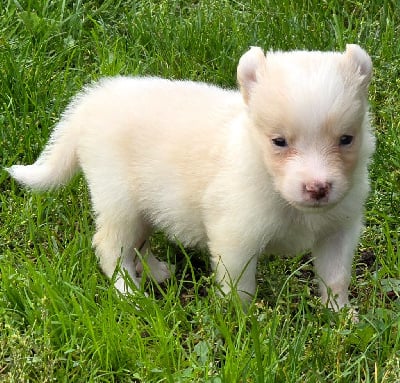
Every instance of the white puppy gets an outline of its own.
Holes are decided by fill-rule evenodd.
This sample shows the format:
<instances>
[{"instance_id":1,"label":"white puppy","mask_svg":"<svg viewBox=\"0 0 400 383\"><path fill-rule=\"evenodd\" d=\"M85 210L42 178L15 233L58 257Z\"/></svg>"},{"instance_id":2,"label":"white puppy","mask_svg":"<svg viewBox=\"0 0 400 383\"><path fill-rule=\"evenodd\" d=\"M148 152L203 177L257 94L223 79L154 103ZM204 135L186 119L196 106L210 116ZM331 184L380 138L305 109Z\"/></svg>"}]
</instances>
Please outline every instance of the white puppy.
<instances>
[{"instance_id":1,"label":"white puppy","mask_svg":"<svg viewBox=\"0 0 400 383\"><path fill-rule=\"evenodd\" d=\"M160 281L170 276L168 266L154 258L148 247L148 239L154 228L162 229L169 237L178 239L186 246L207 245L217 278L226 293L235 285L244 301L252 296L256 288L255 278L257 258L264 253L297 253L312 249L323 301L336 309L348 304L348 292L353 254L357 245L362 225L363 207L369 188L367 167L375 146L368 115L367 91L373 69L370 58L358 45L347 45L345 53L296 51L263 53L260 48L252 48L241 57L237 70L240 93L201 83L150 78L117 77L104 79L80 93L67 108L39 159L30 166L15 165L7 170L16 180L34 189L49 189L67 182L78 169L82 169L90 188L97 229L93 242L104 273L111 277L119 264L127 271L135 284L139 285L142 266L136 255L137 250L145 255L154 278ZM126 286L120 269L115 286L125 292Z\"/></svg>"}]
</instances>

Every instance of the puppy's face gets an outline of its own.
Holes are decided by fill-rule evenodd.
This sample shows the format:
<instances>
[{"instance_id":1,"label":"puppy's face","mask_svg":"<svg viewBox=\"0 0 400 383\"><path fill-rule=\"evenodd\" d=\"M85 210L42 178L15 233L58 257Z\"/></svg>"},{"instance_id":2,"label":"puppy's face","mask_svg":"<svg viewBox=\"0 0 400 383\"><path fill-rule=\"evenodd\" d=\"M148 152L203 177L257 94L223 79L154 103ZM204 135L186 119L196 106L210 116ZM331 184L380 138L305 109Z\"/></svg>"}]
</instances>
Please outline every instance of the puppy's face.
<instances>
[{"instance_id":1,"label":"puppy's face","mask_svg":"<svg viewBox=\"0 0 400 383\"><path fill-rule=\"evenodd\" d=\"M344 54L335 53L305 52L271 53L266 57L254 48L248 52L249 58L243 56L238 68L238 76L243 96L248 106L248 110L257 141L260 146L266 168L273 178L275 188L288 203L302 210L317 210L334 206L344 197L354 181L354 173L360 160L365 162L373 148L373 139L369 132L366 95L372 69L370 60L367 54L357 46L348 46Z\"/></svg>"}]
</instances>

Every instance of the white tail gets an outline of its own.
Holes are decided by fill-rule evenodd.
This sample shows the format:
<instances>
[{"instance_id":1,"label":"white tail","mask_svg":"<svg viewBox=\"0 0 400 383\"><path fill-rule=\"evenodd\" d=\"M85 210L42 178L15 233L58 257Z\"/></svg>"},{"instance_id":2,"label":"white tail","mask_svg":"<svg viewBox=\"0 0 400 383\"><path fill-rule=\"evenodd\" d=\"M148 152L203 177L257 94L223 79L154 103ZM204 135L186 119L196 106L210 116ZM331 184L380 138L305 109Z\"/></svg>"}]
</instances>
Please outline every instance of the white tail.
<instances>
[{"instance_id":1,"label":"white tail","mask_svg":"<svg viewBox=\"0 0 400 383\"><path fill-rule=\"evenodd\" d=\"M56 127L51 136L44 150L34 164L25 166L23 165L15 165L6 169L12 177L21 183L33 189L44 190L54 188L66 183L73 175L77 171L78 163L76 152L76 134L68 123L68 118L64 118Z\"/></svg>"}]
</instances>

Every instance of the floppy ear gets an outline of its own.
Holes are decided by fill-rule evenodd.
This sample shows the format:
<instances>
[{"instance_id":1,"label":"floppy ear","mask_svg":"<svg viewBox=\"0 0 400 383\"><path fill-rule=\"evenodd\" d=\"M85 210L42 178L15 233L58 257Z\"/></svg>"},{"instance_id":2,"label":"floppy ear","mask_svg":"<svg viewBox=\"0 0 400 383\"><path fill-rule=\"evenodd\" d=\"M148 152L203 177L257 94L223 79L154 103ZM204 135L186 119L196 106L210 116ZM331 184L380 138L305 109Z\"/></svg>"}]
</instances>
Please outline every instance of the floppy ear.
<instances>
[{"instance_id":1,"label":"floppy ear","mask_svg":"<svg viewBox=\"0 0 400 383\"><path fill-rule=\"evenodd\" d=\"M264 53L261 48L257 47L252 47L240 58L237 70L237 77L241 92L245 102L248 103L250 94L252 89L257 82L259 73L262 68L264 68L265 62L265 57Z\"/></svg>"},{"instance_id":2,"label":"floppy ear","mask_svg":"<svg viewBox=\"0 0 400 383\"><path fill-rule=\"evenodd\" d=\"M359 45L353 44L346 44L345 58L351 62L352 62L358 73L362 77L361 84L366 90L371 80L372 74L372 61L370 57Z\"/></svg>"}]
</instances>

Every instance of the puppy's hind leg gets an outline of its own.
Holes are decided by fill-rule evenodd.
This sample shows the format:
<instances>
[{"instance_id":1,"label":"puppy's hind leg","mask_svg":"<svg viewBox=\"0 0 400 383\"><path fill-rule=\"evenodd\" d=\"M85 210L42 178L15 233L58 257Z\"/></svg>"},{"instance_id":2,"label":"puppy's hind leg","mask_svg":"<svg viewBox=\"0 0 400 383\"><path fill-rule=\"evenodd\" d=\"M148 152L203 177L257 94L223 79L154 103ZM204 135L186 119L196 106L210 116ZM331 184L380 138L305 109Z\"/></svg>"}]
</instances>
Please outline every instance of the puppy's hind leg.
<instances>
[{"instance_id":1,"label":"puppy's hind leg","mask_svg":"<svg viewBox=\"0 0 400 383\"><path fill-rule=\"evenodd\" d=\"M136 251L147 238L149 231L147 226L143 219L136 213L131 204L127 204L118 197L118 201L107 201L107 204L94 203L97 215L96 220L96 232L93 238L93 243L103 272L111 279L116 271L115 287L123 293L130 293L132 292L124 277L126 272L137 288L140 288L140 278L137 277L136 266Z\"/></svg>"}]
</instances>

